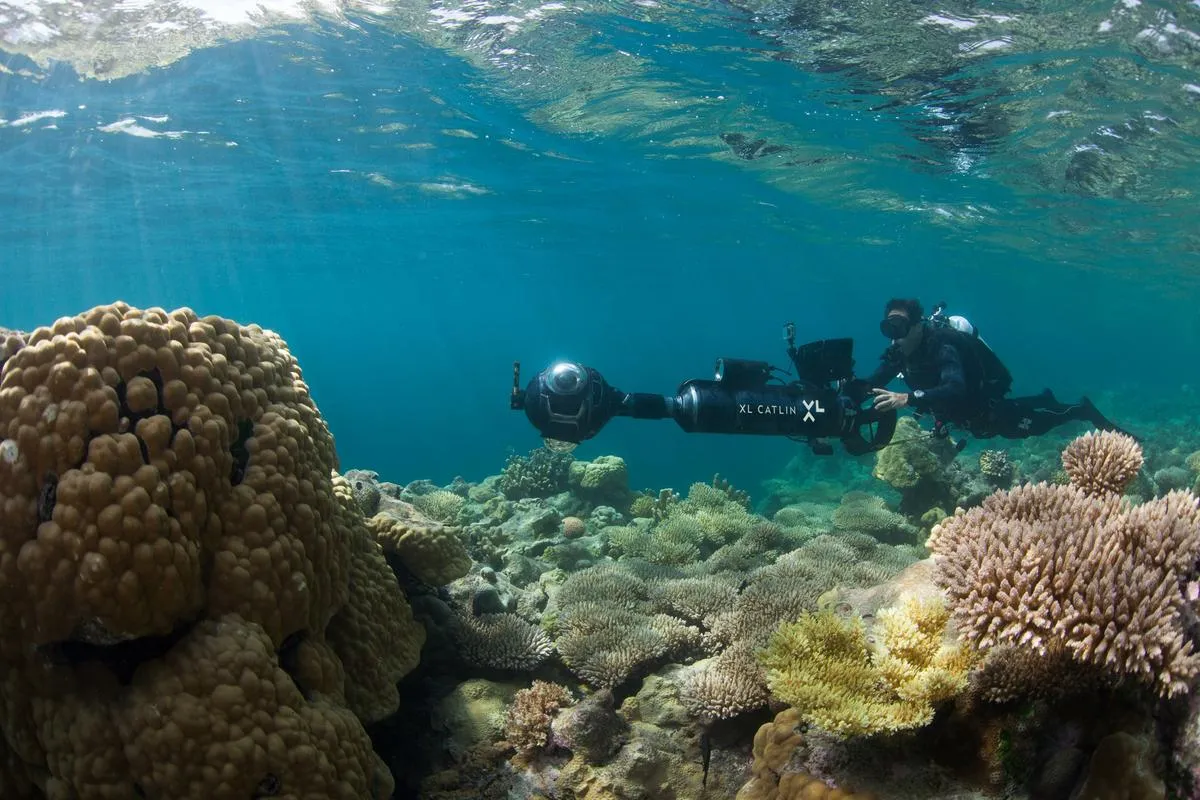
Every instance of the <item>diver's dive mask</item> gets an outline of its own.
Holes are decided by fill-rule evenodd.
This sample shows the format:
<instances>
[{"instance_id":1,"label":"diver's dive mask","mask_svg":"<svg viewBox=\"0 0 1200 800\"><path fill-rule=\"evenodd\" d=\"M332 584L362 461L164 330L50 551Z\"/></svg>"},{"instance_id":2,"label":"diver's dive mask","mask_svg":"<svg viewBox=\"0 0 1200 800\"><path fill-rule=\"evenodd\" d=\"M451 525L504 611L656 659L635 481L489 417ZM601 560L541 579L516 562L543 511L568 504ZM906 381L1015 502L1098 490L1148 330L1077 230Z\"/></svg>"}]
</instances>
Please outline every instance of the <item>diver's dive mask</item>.
<instances>
[{"instance_id":1,"label":"diver's dive mask","mask_svg":"<svg viewBox=\"0 0 1200 800\"><path fill-rule=\"evenodd\" d=\"M899 340L904 338L911 330L915 323L906 316L899 314L893 314L883 319L880 324L880 329L882 334L889 339L894 340Z\"/></svg>"}]
</instances>

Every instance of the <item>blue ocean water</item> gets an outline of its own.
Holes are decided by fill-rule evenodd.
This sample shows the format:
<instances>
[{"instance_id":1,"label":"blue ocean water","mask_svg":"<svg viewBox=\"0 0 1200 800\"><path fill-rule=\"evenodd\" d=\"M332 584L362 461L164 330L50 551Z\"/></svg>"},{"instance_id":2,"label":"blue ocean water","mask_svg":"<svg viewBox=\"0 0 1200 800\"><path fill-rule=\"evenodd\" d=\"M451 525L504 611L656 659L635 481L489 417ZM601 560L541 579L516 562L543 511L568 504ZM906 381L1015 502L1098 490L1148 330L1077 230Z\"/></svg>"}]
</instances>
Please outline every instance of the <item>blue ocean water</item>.
<instances>
[{"instance_id":1,"label":"blue ocean water","mask_svg":"<svg viewBox=\"0 0 1200 800\"><path fill-rule=\"evenodd\" d=\"M958 150L979 166L965 171L930 167L932 143L914 135L913 106L886 107L880 87L771 56L786 49L752 12L729 6L700 9L689 29L675 30L616 11L581 17L597 57L623 51L654 59L640 80L682 86L714 107L737 102L738 112L697 121L639 99L643 87L626 81L578 102L613 109L608 127L548 118L543 111L580 87L520 93L521 82L483 69L468 56L363 17L352 26L298 26L198 50L162 67L108 81L82 79L67 64L37 68L23 56L8 57L0 88L0 194L3 198L0 325L24 330L117 298L139 306L186 307L276 329L289 343L336 438L343 468L371 468L390 481L480 479L539 444L535 430L507 405L513 360L521 360L526 378L557 357L583 359L624 390L671 393L687 377L708 377L718 356L766 359L785 367L782 323L795 320L799 340L853 336L860 373L871 370L884 344L875 326L887 297L910 294L970 316L1016 375L1016 391L1101 396L1135 421L1146 403L1190 414L1200 261L1184 192L1196 190L1195 173L1170 169L1175 185L1160 192L1036 193L1002 180L1012 151L1043 148L1037 129L1015 130ZM788 441L683 434L673 423L617 420L577 453L623 455L636 487L684 486L718 472L751 491L782 469L800 446ZM749 138L785 126L839 159L783 167L776 159L713 158L730 129ZM1195 102L1190 112L1161 158L1195 157ZM843 197L869 192L907 203L846 204ZM987 67L1000 72L1028 67L1016 56ZM807 168L822 191L796 191ZM1094 102L1117 113L1116 91ZM1161 97L1122 99L1153 110ZM983 209L979 224L956 209ZM17 126L24 114L55 113Z\"/></svg>"}]
</instances>

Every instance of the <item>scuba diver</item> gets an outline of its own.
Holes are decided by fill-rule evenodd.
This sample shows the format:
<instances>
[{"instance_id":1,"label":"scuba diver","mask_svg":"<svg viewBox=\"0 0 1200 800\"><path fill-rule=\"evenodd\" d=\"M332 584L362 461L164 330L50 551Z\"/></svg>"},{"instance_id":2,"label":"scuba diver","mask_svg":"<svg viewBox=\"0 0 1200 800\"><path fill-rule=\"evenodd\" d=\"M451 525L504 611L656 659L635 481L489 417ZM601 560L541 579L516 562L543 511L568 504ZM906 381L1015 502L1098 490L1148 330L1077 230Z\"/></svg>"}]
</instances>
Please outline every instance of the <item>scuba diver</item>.
<instances>
[{"instance_id":1,"label":"scuba diver","mask_svg":"<svg viewBox=\"0 0 1200 800\"><path fill-rule=\"evenodd\" d=\"M1018 439L1042 435L1058 426L1073 421L1087 421L1100 430L1125 432L1106 419L1086 396L1073 404L1059 402L1048 388L1037 396L1006 398L1012 383L1011 373L979 335L978 330L963 317L944 315L945 302L938 305L930 317L925 317L919 300L894 298L886 303L880 330L892 343L882 355L880 365L867 380L874 395L874 409L884 411L910 407L919 415L932 413L936 435L947 435L947 425L958 426L980 440L995 437ZM895 377L902 377L911 391L898 393L885 388Z\"/></svg>"}]
</instances>

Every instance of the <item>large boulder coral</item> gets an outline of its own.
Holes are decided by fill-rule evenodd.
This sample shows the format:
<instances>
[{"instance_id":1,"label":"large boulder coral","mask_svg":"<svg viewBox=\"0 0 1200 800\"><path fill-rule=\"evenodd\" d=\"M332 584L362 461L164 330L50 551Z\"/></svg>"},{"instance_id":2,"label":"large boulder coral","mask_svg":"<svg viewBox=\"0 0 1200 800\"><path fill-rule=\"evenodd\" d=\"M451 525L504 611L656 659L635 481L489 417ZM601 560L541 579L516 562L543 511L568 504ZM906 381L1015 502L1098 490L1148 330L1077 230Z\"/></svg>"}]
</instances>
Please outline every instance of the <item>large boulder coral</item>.
<instances>
[{"instance_id":1,"label":"large boulder coral","mask_svg":"<svg viewBox=\"0 0 1200 800\"><path fill-rule=\"evenodd\" d=\"M15 796L66 798L147 797L245 798L251 796L353 798L390 796L392 778L372 751L362 723L396 711L395 681L414 666L425 637L344 483L338 484L335 444L285 343L273 332L182 309L170 312L118 303L60 319L6 350L0 380L0 724L9 756L0 765Z\"/></svg>"},{"instance_id":2,"label":"large boulder coral","mask_svg":"<svg viewBox=\"0 0 1200 800\"><path fill-rule=\"evenodd\" d=\"M877 453L872 473L874 477L888 484L901 494L900 511L916 519L926 511L937 506L949 506L954 495L952 474L949 468L957 453L954 445L949 438L924 434L913 417L903 417L898 423L891 445Z\"/></svg>"}]
</instances>

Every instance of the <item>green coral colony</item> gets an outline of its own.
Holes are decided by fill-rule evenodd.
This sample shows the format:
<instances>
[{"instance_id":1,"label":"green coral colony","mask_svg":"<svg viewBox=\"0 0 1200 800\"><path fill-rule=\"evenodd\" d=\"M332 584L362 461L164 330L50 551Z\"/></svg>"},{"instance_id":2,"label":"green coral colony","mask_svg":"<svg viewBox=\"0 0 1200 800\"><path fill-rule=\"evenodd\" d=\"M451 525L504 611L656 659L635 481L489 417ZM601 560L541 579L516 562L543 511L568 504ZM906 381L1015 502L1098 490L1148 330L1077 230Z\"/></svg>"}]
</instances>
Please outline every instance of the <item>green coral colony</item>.
<instances>
[{"instance_id":1,"label":"green coral colony","mask_svg":"<svg viewBox=\"0 0 1200 800\"><path fill-rule=\"evenodd\" d=\"M1200 454L1143 445L1117 433L968 454L902 420L894 444L877 454L817 464L804 454L756 498L717 477L681 488L631 489L630 465L613 454L589 460L544 448L510 457L500 473L478 482L391 484L369 470L341 470L329 432L283 339L258 327L192 313L112 304L3 341L0 393L0 731L0 796L6 798L557 798L581 800L660 798L1193 798L1200 773L1200 713L1196 705L1200 519L1195 485Z\"/></svg>"}]
</instances>

